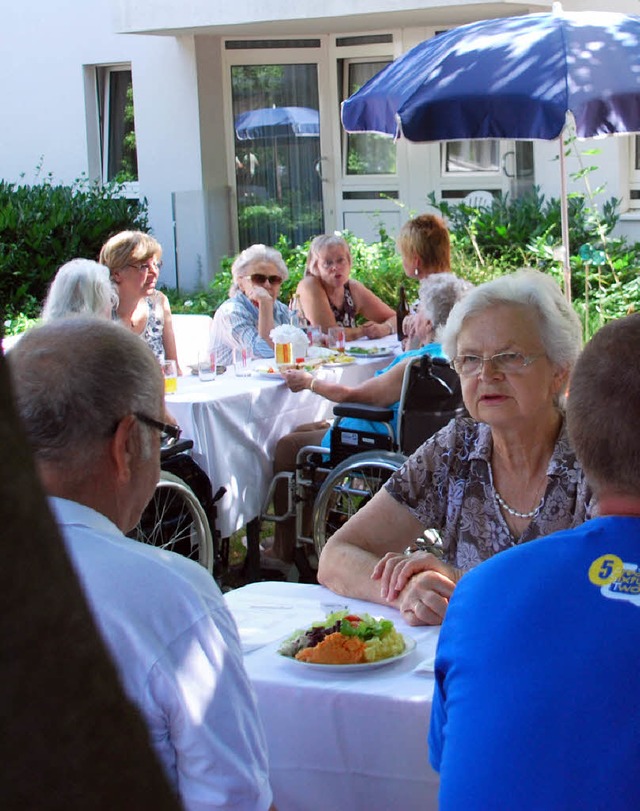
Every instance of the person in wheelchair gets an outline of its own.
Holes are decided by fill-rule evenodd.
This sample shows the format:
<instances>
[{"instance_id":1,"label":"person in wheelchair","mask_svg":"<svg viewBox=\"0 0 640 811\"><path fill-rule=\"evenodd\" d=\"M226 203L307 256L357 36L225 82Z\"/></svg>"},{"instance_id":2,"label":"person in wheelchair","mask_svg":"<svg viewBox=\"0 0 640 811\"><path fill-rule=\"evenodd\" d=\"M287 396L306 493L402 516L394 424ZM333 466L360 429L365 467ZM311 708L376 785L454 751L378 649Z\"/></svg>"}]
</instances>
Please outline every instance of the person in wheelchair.
<instances>
[{"instance_id":1,"label":"person in wheelchair","mask_svg":"<svg viewBox=\"0 0 640 811\"><path fill-rule=\"evenodd\" d=\"M506 548L583 523L594 509L592 493L567 438L562 400L570 372L581 349L581 327L579 319L552 278L538 271L523 270L485 283L471 290L453 309L444 330L442 344L461 380L463 399L470 417L457 418L425 442L388 481L376 495L327 541L319 560L318 581L339 594L395 606L409 625L441 623L451 595L464 572ZM441 533L443 560L430 552L404 553L429 528Z\"/></svg>"},{"instance_id":2,"label":"person in wheelchair","mask_svg":"<svg viewBox=\"0 0 640 811\"><path fill-rule=\"evenodd\" d=\"M444 325L453 306L472 286L452 273L437 273L426 278L420 290L421 303L429 328L424 334L426 345L418 349L405 352L399 355L385 368L376 372L374 377L357 386L346 386L327 380L319 380L309 373L301 370L287 370L284 374L286 384L292 392L297 392L308 389L337 403L357 403L393 408L394 415L390 425L395 436L398 404L402 387L405 368L410 358L428 354L433 357L445 358L441 345L437 340L437 333ZM305 445L322 445L329 448L331 440L331 429L327 423L315 423L299 427L294 432L282 438L276 446L274 472L294 469L298 451ZM286 562L293 560L296 541L295 519L291 517L288 521L276 524L272 556ZM341 420L341 428L379 433L386 433L387 429L384 423L348 417ZM275 505L277 515L286 511L286 494L276 489Z\"/></svg>"}]
</instances>

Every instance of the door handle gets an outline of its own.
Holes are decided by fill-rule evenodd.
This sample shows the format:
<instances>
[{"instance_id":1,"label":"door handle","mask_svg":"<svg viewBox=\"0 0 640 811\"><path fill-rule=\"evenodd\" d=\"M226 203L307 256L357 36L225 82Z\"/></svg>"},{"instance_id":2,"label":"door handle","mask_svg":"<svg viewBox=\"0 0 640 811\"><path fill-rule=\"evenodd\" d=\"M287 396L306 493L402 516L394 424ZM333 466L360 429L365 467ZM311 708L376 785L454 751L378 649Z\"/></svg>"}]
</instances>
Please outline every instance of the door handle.
<instances>
[{"instance_id":1,"label":"door handle","mask_svg":"<svg viewBox=\"0 0 640 811\"><path fill-rule=\"evenodd\" d=\"M326 156L322 156L315 162L314 168L322 183L328 182L328 178L324 177L322 170L322 162L330 160Z\"/></svg>"},{"instance_id":2,"label":"door handle","mask_svg":"<svg viewBox=\"0 0 640 811\"><path fill-rule=\"evenodd\" d=\"M505 152L502 159L502 170L505 176L509 178L515 178L515 171L509 172L507 168L507 161L509 157L512 157L514 162L514 170L515 166L516 155L515 150L510 150Z\"/></svg>"}]
</instances>

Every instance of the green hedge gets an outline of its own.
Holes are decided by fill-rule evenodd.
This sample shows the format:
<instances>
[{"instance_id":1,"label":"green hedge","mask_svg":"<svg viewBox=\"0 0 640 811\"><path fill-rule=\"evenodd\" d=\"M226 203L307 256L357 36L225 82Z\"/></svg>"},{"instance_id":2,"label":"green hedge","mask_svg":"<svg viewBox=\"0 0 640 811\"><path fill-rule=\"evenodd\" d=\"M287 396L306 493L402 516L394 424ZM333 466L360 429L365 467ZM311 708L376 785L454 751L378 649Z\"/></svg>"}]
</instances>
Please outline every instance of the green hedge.
<instances>
[{"instance_id":1,"label":"green hedge","mask_svg":"<svg viewBox=\"0 0 640 811\"><path fill-rule=\"evenodd\" d=\"M21 185L0 181L0 305L3 319L16 332L25 320L37 316L51 279L60 265L75 257L97 259L102 244L113 234L128 228L148 230L146 201L130 200L123 196L123 187L118 184L102 186L80 178L70 185L55 184L50 176L37 185Z\"/></svg>"}]
</instances>

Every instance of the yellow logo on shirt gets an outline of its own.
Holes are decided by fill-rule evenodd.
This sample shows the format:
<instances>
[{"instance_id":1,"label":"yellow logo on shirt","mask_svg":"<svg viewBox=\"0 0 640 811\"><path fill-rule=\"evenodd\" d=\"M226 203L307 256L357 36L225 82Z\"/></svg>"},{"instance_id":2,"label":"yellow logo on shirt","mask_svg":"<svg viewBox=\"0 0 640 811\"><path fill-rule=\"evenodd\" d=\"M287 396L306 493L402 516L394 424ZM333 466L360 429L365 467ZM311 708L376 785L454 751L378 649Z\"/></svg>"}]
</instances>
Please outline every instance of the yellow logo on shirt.
<instances>
[{"instance_id":1,"label":"yellow logo on shirt","mask_svg":"<svg viewBox=\"0 0 640 811\"><path fill-rule=\"evenodd\" d=\"M588 570L589 581L595 586L599 587L602 595L608 599L628 601L640 607L640 571L636 563L625 563L617 556L613 554L607 554L599 557L593 561Z\"/></svg>"},{"instance_id":2,"label":"yellow logo on shirt","mask_svg":"<svg viewBox=\"0 0 640 811\"><path fill-rule=\"evenodd\" d=\"M588 574L591 583L597 586L604 586L618 579L622 573L624 568L624 564L620 558L612 554L601 556L592 562Z\"/></svg>"}]
</instances>

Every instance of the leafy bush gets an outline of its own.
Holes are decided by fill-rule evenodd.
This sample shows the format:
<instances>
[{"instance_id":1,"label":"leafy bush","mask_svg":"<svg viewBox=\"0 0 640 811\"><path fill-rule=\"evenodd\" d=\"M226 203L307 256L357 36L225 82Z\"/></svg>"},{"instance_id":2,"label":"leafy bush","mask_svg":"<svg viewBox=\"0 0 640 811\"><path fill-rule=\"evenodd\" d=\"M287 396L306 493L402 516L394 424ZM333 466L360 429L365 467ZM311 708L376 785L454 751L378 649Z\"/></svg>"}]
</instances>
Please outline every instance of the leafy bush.
<instances>
[{"instance_id":1,"label":"leafy bush","mask_svg":"<svg viewBox=\"0 0 640 811\"><path fill-rule=\"evenodd\" d=\"M70 185L54 184L50 175L37 185L18 185L0 180L0 300L7 331L17 331L25 324L21 319L37 316L51 279L60 265L75 257L97 259L101 246L111 234L128 228L148 230L146 202L126 199L120 184L101 186L82 177Z\"/></svg>"}]
</instances>

